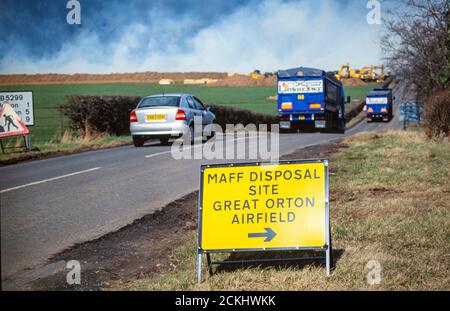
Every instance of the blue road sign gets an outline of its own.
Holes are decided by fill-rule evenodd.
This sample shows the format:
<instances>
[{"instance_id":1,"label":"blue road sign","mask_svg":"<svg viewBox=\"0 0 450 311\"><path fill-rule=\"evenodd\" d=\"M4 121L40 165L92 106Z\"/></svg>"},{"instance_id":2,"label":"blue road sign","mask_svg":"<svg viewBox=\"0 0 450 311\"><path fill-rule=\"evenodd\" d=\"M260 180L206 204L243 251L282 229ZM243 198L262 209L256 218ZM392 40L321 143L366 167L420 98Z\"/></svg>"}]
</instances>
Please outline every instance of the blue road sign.
<instances>
[{"instance_id":1,"label":"blue road sign","mask_svg":"<svg viewBox=\"0 0 450 311\"><path fill-rule=\"evenodd\" d=\"M400 121L410 121L417 122L421 120L422 118L423 113L424 109L423 107L423 103L411 102L404 102L399 105L400 111L400 115L399 117Z\"/></svg>"}]
</instances>

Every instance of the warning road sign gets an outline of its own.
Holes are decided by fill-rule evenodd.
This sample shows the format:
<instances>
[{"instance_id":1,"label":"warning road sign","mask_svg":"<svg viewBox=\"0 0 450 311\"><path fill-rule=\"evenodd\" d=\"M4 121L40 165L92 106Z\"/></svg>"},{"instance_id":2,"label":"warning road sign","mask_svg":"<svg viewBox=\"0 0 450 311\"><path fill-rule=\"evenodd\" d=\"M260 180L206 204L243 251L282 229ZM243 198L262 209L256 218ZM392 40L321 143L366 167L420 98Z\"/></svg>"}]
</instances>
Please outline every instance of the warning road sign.
<instances>
[{"instance_id":1,"label":"warning road sign","mask_svg":"<svg viewBox=\"0 0 450 311\"><path fill-rule=\"evenodd\" d=\"M202 170L200 207L199 246L202 250L211 251L278 249L323 248L327 245L328 212L327 205L327 166L325 161L308 161L300 163L281 163L277 165L262 165L204 166Z\"/></svg>"},{"instance_id":2,"label":"warning road sign","mask_svg":"<svg viewBox=\"0 0 450 311\"><path fill-rule=\"evenodd\" d=\"M9 103L5 103L2 105L0 105L0 138L5 137L21 135L25 135L29 134L29 130L16 113Z\"/></svg>"}]
</instances>

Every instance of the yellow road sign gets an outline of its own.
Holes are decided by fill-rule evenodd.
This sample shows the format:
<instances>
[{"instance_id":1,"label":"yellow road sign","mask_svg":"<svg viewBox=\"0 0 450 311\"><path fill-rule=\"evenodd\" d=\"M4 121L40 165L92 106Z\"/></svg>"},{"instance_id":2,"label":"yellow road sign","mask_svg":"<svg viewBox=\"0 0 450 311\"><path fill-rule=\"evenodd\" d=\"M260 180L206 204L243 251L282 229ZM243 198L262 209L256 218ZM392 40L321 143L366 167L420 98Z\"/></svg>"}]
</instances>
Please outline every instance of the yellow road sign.
<instances>
[{"instance_id":1,"label":"yellow road sign","mask_svg":"<svg viewBox=\"0 0 450 311\"><path fill-rule=\"evenodd\" d=\"M199 249L203 251L224 251L278 249L326 248L328 241L328 184L327 161L313 160L261 165L255 164L202 166L201 187L199 206Z\"/></svg>"}]
</instances>

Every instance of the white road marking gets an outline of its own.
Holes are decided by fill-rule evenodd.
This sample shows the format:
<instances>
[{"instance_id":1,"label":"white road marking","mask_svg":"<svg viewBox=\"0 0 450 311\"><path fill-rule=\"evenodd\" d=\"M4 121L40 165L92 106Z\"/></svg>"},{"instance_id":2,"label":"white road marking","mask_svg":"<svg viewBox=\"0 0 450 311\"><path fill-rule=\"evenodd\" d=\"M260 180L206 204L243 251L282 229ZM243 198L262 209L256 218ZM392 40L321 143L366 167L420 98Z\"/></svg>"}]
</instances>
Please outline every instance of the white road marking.
<instances>
[{"instance_id":1,"label":"white road marking","mask_svg":"<svg viewBox=\"0 0 450 311\"><path fill-rule=\"evenodd\" d=\"M169 151L165 151L157 153L146 155L145 158L150 158L162 155L171 153L173 151L171 150L167 150ZM224 140L227 141L238 141L248 139L253 139L258 137L256 136L251 136L247 137L243 137L231 139ZM192 146L185 148L188 150L195 148L198 148L203 146L203 144L200 144Z\"/></svg>"},{"instance_id":2,"label":"white road marking","mask_svg":"<svg viewBox=\"0 0 450 311\"><path fill-rule=\"evenodd\" d=\"M150 158L155 157L157 156L166 154L171 153L171 150L167 151L151 154L147 155L146 154L145 158Z\"/></svg>"},{"instance_id":3,"label":"white road marking","mask_svg":"<svg viewBox=\"0 0 450 311\"><path fill-rule=\"evenodd\" d=\"M102 167L96 167L94 168L88 169L68 174L55 177L42 180L14 187L6 189L0 190L0 193L4 193L16 190L27 187L44 183L60 179L77 175L90 172L97 170L98 170Z\"/></svg>"}]
</instances>

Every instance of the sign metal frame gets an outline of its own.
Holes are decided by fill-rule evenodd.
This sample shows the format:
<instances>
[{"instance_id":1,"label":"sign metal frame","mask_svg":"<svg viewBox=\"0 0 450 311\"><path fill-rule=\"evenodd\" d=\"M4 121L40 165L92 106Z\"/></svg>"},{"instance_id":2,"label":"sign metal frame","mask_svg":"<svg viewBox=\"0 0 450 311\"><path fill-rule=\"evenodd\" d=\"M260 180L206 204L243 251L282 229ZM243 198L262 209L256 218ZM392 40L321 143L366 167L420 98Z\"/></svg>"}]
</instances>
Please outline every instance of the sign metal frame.
<instances>
[{"instance_id":1,"label":"sign metal frame","mask_svg":"<svg viewBox=\"0 0 450 311\"><path fill-rule=\"evenodd\" d=\"M212 262L210 256L213 253L226 253L249 252L274 251L295 251L300 250L308 251L312 250L317 251L325 251L325 257L308 257L277 259L265 259L243 260L239 260L239 263L258 263L283 261L320 259L325 261L326 271L326 276L330 276L331 272L332 258L332 251L330 225L329 200L329 183L328 160L324 159L308 159L304 160L286 160L275 162L251 162L208 164L204 164L200 166L200 184L198 198L198 229L197 252L197 258L196 263L197 269L196 274L197 282L200 283L202 279L202 255L205 254L207 261L207 268L210 275L212 271L211 264L233 264L233 261L220 261ZM246 248L211 250L203 249L201 245L202 237L203 186L204 170L208 168L258 166L269 165L309 164L323 163L325 167L325 233L324 231L326 244L322 246L312 247L284 247L252 248Z\"/></svg>"}]
</instances>

